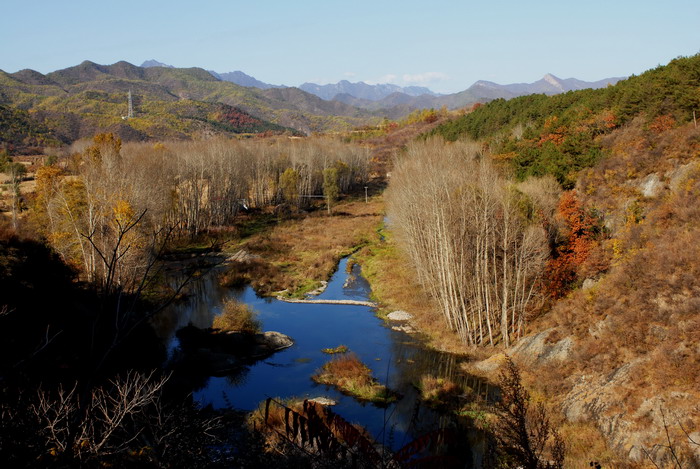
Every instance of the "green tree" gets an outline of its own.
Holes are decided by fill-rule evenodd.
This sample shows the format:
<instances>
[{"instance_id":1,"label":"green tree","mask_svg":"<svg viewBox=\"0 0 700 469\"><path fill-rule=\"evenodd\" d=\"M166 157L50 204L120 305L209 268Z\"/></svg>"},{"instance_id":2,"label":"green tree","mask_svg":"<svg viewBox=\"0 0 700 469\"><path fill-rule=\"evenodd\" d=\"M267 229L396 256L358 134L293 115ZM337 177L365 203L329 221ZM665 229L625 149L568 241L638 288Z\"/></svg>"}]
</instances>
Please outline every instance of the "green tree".
<instances>
[{"instance_id":1,"label":"green tree","mask_svg":"<svg viewBox=\"0 0 700 469\"><path fill-rule=\"evenodd\" d=\"M288 203L298 205L299 199L299 191L298 186L300 177L299 172L292 168L287 168L280 177L280 187L283 199Z\"/></svg>"},{"instance_id":2,"label":"green tree","mask_svg":"<svg viewBox=\"0 0 700 469\"><path fill-rule=\"evenodd\" d=\"M328 168L323 170L323 193L327 201L327 205L328 213L330 213L332 204L336 201L339 195L338 172L338 168L332 167L334 168Z\"/></svg>"},{"instance_id":3,"label":"green tree","mask_svg":"<svg viewBox=\"0 0 700 469\"><path fill-rule=\"evenodd\" d=\"M20 185L27 171L25 166L21 163L15 162L5 153L4 155L0 155L0 171L6 173L9 177L8 183L12 199L11 203L12 207L12 223L15 230L18 228L18 219L21 208L21 200Z\"/></svg>"}]
</instances>

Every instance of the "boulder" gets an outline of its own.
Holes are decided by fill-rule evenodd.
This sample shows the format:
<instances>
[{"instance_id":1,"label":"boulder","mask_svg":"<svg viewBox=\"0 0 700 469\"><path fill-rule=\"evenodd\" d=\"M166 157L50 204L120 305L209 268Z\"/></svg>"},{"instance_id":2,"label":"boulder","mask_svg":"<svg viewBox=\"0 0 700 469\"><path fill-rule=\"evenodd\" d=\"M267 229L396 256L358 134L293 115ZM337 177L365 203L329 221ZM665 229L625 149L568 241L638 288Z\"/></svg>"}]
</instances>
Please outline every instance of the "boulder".
<instances>
[{"instance_id":1,"label":"boulder","mask_svg":"<svg viewBox=\"0 0 700 469\"><path fill-rule=\"evenodd\" d=\"M254 337L255 348L252 356L256 356L267 355L292 346L294 343L293 339L286 335L275 331L270 331L260 334L255 334Z\"/></svg>"},{"instance_id":2,"label":"boulder","mask_svg":"<svg viewBox=\"0 0 700 469\"><path fill-rule=\"evenodd\" d=\"M527 336L522 338L507 352L519 362L529 365L542 365L548 362L560 362L568 359L571 355L574 342L572 337L567 337L555 342L548 340L551 334L555 333L555 328L549 328L537 334Z\"/></svg>"},{"instance_id":3,"label":"boulder","mask_svg":"<svg viewBox=\"0 0 700 469\"><path fill-rule=\"evenodd\" d=\"M408 321L412 319L413 317L411 314L405 311L398 310L392 312L387 315L387 319L394 321Z\"/></svg>"},{"instance_id":4,"label":"boulder","mask_svg":"<svg viewBox=\"0 0 700 469\"><path fill-rule=\"evenodd\" d=\"M323 406L332 406L337 405L336 401L326 397L316 397L314 398L308 399L308 402L313 402Z\"/></svg>"}]
</instances>

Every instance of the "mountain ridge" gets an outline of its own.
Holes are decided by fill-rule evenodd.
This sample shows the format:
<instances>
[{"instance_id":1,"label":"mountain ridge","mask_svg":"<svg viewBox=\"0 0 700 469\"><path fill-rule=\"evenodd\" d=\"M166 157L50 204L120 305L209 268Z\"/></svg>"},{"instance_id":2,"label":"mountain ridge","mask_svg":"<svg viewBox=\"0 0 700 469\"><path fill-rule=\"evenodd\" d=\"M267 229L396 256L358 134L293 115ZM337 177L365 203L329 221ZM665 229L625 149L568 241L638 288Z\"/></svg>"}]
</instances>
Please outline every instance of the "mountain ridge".
<instances>
[{"instance_id":1,"label":"mountain ridge","mask_svg":"<svg viewBox=\"0 0 700 469\"><path fill-rule=\"evenodd\" d=\"M396 85L371 85L343 80L340 84L361 97L348 93L336 93L330 101L300 88L266 84L243 73L218 74L198 67L175 68L154 60L143 62L148 66L140 67L124 61L104 66L87 60L77 65L45 74L28 69L12 73L0 72L0 103L30 113L21 115L22 123L34 118L38 119L36 128L56 130L48 140L67 142L109 128L125 138L180 138L191 136L193 132L237 132L237 124L250 131L261 129L280 131L288 127L304 133L346 130L376 122L381 118L399 119L417 109L442 108L457 109L500 98L509 99L523 94L536 93L555 94L572 89L603 86L618 79L607 79L596 82L586 82L572 78L562 80L549 73L535 83L502 85L480 80L465 91L448 95L422 94L416 96L403 92L420 93L430 89L418 87L402 88ZM143 110L137 120L130 122L120 120L126 113L126 95L131 90L136 107ZM332 86L324 85L327 92L339 91ZM247 86L234 83L233 79L244 82ZM244 113L235 118L229 117L239 112ZM9 112L6 116L21 116Z\"/></svg>"},{"instance_id":2,"label":"mountain ridge","mask_svg":"<svg viewBox=\"0 0 700 469\"><path fill-rule=\"evenodd\" d=\"M404 87L388 83L372 85L361 81L360 82L352 83L347 80L342 80L334 84L321 85L307 82L299 85L300 89L316 95L325 100L332 100L339 94L347 94L356 98L374 101L378 101L389 96L394 93L398 92L417 97L426 94L436 96L438 95L425 87L412 86Z\"/></svg>"},{"instance_id":3,"label":"mountain ridge","mask_svg":"<svg viewBox=\"0 0 700 469\"><path fill-rule=\"evenodd\" d=\"M372 112L383 111L387 117L398 118L415 109L435 108L446 107L450 109L456 109L499 98L508 99L529 94L545 94L550 95L589 88L594 89L617 83L626 77L612 77L590 82L574 78L561 79L551 73L547 73L540 79L531 83L520 83L500 84L485 80L478 80L464 90L458 92L446 94L435 93L427 87L411 86L404 87L389 83L371 84L361 81L355 83L345 80L323 85L307 82L300 84L297 88L327 101L337 101ZM274 85L263 82L241 71L221 73L212 70L208 72L218 79L231 82L241 86L257 88L262 90L292 88L284 85ZM144 62L143 66L170 66L154 60Z\"/></svg>"}]
</instances>

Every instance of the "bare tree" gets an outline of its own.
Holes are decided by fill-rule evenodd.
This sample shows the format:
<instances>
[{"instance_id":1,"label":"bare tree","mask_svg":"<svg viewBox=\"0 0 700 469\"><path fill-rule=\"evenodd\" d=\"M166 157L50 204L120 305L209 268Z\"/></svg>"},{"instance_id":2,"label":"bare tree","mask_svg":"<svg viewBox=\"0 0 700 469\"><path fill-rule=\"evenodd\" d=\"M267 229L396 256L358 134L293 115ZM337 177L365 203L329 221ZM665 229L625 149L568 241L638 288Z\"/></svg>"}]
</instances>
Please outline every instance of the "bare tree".
<instances>
[{"instance_id":1,"label":"bare tree","mask_svg":"<svg viewBox=\"0 0 700 469\"><path fill-rule=\"evenodd\" d=\"M496 440L500 462L528 469L563 469L565 447L563 442L556 431L552 426L542 402L532 407L529 394L522 384L518 369L509 357L506 357L499 380L499 385L501 392L501 399L496 406L496 414L497 418L493 428L493 434Z\"/></svg>"},{"instance_id":2,"label":"bare tree","mask_svg":"<svg viewBox=\"0 0 700 469\"><path fill-rule=\"evenodd\" d=\"M407 253L421 283L438 304L449 328L456 331L466 344L493 344L500 339L506 345L522 333L525 315L546 258L546 237L531 205L535 202L509 181L501 176L478 145L470 143L447 144L435 140L411 145L404 154L396 159L387 198L389 216L401 246Z\"/></svg>"}]
</instances>

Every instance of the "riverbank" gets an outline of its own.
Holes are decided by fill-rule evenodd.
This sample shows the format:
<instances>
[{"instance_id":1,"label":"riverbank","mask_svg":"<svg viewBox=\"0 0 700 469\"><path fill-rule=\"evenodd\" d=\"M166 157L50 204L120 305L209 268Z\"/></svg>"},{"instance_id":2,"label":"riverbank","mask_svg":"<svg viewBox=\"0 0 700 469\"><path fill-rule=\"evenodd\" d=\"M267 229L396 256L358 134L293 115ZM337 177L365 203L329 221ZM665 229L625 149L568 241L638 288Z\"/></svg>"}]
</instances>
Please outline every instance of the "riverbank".
<instances>
[{"instance_id":1,"label":"riverbank","mask_svg":"<svg viewBox=\"0 0 700 469\"><path fill-rule=\"evenodd\" d=\"M412 316L411 325L426 336L427 345L437 350L464 355L468 351L457 335L446 327L435 303L425 294L408 262L399 250L390 232L382 222L376 228L371 239L353 258L362 266L363 274L372 287L372 299L379 304L379 316L384 317L393 311L408 311Z\"/></svg>"},{"instance_id":2,"label":"riverbank","mask_svg":"<svg viewBox=\"0 0 700 469\"><path fill-rule=\"evenodd\" d=\"M343 201L334 206L330 215L321 210L298 217L279 221L240 239L228 241L222 245L222 251L231 255L242 250L247 251L249 262L232 262L228 270L222 277L222 284L233 286L248 283L260 294L268 296L280 296L292 298L302 298L305 294L318 288L333 274L340 259L356 251L371 241L371 235L383 216L383 204L380 198Z\"/></svg>"}]
</instances>

